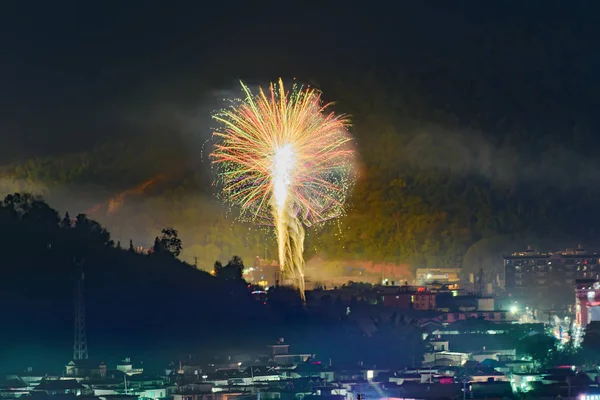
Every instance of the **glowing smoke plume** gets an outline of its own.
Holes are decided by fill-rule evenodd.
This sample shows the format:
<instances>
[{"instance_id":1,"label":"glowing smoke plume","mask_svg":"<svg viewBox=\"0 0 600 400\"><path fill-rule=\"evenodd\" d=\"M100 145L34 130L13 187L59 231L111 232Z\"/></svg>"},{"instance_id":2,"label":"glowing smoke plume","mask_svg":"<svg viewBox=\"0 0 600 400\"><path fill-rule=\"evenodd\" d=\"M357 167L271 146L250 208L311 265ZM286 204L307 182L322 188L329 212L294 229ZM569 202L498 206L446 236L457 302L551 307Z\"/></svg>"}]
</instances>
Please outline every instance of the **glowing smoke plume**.
<instances>
[{"instance_id":1,"label":"glowing smoke plume","mask_svg":"<svg viewBox=\"0 0 600 400\"><path fill-rule=\"evenodd\" d=\"M85 212L91 214L106 213L107 216L118 212L125 202L125 201L128 196L141 195L148 189L157 184L167 181L169 177L165 174L160 174L122 192L110 198L107 202L96 204Z\"/></svg>"},{"instance_id":2,"label":"glowing smoke plume","mask_svg":"<svg viewBox=\"0 0 600 400\"><path fill-rule=\"evenodd\" d=\"M261 88L256 95L242 83L244 98L213 116L222 126L214 135L216 142L211 158L216 169L223 196L226 201L240 207L242 218L257 223L268 223L274 226L277 239L279 260L284 282L294 285L304 297L304 261L303 257L305 228L339 216L343 213L345 199L354 180L354 164L355 154L347 128L349 121L345 116L339 116L327 111L329 104L322 105L320 91L294 85L289 93L285 91L283 83L280 79L277 84L270 84L268 92Z\"/></svg>"}]
</instances>

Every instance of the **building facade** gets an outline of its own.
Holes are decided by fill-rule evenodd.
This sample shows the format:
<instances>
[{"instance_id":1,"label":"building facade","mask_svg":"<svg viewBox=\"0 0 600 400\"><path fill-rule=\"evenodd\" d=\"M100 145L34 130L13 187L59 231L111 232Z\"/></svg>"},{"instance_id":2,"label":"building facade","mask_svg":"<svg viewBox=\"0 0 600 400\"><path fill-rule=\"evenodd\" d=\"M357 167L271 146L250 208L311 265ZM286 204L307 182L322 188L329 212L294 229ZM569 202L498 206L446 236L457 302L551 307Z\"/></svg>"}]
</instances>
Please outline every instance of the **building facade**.
<instances>
[{"instance_id":1,"label":"building facade","mask_svg":"<svg viewBox=\"0 0 600 400\"><path fill-rule=\"evenodd\" d=\"M572 294L576 284L576 279L600 279L600 254L587 252L582 246L575 249L569 249L564 251L544 253L536 252L530 248L525 251L513 253L512 255L504 257L505 275L505 286L506 294L513 300L539 309L557 309L574 302Z\"/></svg>"},{"instance_id":2,"label":"building facade","mask_svg":"<svg viewBox=\"0 0 600 400\"><path fill-rule=\"evenodd\" d=\"M600 321L600 282L594 279L576 280L576 322L579 326L586 327L591 322L596 321Z\"/></svg>"},{"instance_id":3,"label":"building facade","mask_svg":"<svg viewBox=\"0 0 600 400\"><path fill-rule=\"evenodd\" d=\"M417 268L416 272L415 281L415 285L423 285L428 283L435 282L447 284L452 283L456 283L460 281L460 277L459 274L461 270L460 268Z\"/></svg>"},{"instance_id":4,"label":"building facade","mask_svg":"<svg viewBox=\"0 0 600 400\"><path fill-rule=\"evenodd\" d=\"M382 302L385 307L388 307L400 309L433 310L436 308L436 293L430 292L424 287L407 287L395 287L393 292L388 290L381 294Z\"/></svg>"},{"instance_id":5,"label":"building facade","mask_svg":"<svg viewBox=\"0 0 600 400\"><path fill-rule=\"evenodd\" d=\"M453 323L459 321L469 320L473 319L480 320L482 319L487 321L499 323L510 323L515 321L514 317L508 312L504 311L497 311L485 312L476 311L472 312L447 312L442 315L442 321L445 323Z\"/></svg>"}]
</instances>

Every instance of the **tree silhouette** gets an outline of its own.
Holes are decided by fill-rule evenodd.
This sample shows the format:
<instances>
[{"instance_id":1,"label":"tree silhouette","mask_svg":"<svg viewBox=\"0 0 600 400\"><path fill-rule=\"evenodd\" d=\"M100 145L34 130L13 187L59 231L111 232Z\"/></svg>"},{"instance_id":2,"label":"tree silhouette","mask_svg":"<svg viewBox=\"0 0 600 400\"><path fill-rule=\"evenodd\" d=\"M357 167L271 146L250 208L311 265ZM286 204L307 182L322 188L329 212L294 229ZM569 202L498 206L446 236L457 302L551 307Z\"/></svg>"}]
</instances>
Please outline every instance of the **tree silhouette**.
<instances>
[{"instance_id":1,"label":"tree silhouette","mask_svg":"<svg viewBox=\"0 0 600 400\"><path fill-rule=\"evenodd\" d=\"M529 355L534 360L542 366L550 365L554 357L557 350L558 341L554 338L544 334L535 334L537 335L526 336L517 342L517 351L521 354Z\"/></svg>"},{"instance_id":2,"label":"tree silhouette","mask_svg":"<svg viewBox=\"0 0 600 400\"><path fill-rule=\"evenodd\" d=\"M164 253L164 249L160 241L159 237L155 237L154 242L152 249L152 253L156 255L158 255Z\"/></svg>"},{"instance_id":3,"label":"tree silhouette","mask_svg":"<svg viewBox=\"0 0 600 400\"><path fill-rule=\"evenodd\" d=\"M221 262L218 260L214 262L213 272L216 277L220 277L222 273L223 266Z\"/></svg>"},{"instance_id":4,"label":"tree silhouette","mask_svg":"<svg viewBox=\"0 0 600 400\"><path fill-rule=\"evenodd\" d=\"M233 256L231 260L224 266L218 261L215 262L214 268L215 276L223 280L228 281L237 281L241 282L243 279L243 273L244 265L241 257L237 256Z\"/></svg>"},{"instance_id":5,"label":"tree silhouette","mask_svg":"<svg viewBox=\"0 0 600 400\"><path fill-rule=\"evenodd\" d=\"M164 228L161 232L160 238L157 238L158 242L158 246L162 252L168 253L177 258L181 253L182 249L182 241L178 237L178 233L175 229L171 228ZM155 241L155 247L157 244Z\"/></svg>"},{"instance_id":6,"label":"tree silhouette","mask_svg":"<svg viewBox=\"0 0 600 400\"><path fill-rule=\"evenodd\" d=\"M68 212L66 212L64 217L61 222L60 227L63 228L71 228L73 224L73 223Z\"/></svg>"}]
</instances>

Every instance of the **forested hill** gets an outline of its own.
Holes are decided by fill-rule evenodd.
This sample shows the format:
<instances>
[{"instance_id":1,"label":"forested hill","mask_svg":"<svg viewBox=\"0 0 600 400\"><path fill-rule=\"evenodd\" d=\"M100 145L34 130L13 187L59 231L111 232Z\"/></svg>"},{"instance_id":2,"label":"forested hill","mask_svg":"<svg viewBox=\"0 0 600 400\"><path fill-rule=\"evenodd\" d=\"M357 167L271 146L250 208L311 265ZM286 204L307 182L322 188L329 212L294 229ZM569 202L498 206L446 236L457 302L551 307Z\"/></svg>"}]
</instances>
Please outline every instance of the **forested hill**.
<instances>
[{"instance_id":1,"label":"forested hill","mask_svg":"<svg viewBox=\"0 0 600 400\"><path fill-rule=\"evenodd\" d=\"M398 92L368 76L363 82L331 84L322 88L339 99L335 109L353 114L355 134L361 159L361 177L351 197L347 215L337 222L309 232L307 255L317 254L331 259L387 261L415 266L465 266L471 269L484 265L494 274L501 264L501 254L530 244L543 247L570 246L580 243L596 245L597 232L592 229L598 221L596 202L600 164L587 147L593 140L592 132L576 122L567 134L543 136L542 132L520 128L516 119L506 122L498 121L497 132L491 133L475 128L478 119L466 124L447 112L411 99L415 94ZM175 226L184 241L183 260L209 268L216 259L238 254L249 260L258 255L272 255L272 238L262 230L252 230L235 222L216 200L212 191L210 170L200 148L189 149L184 138L168 140L166 136L131 138L101 146L92 151L52 158L36 159L2 168L4 192L30 191L43 193L60 209L76 207L79 212L87 211L110 229L114 237L125 243L131 238L137 243L149 245L156 232L163 226ZM489 119L482 118L483 124L489 126Z\"/></svg>"},{"instance_id":2,"label":"forested hill","mask_svg":"<svg viewBox=\"0 0 600 400\"><path fill-rule=\"evenodd\" d=\"M84 215L61 216L41 199L29 195L13 194L0 201L0 267L2 274L0 281L0 317L4 322L2 330L0 369L4 371L28 367L25 363L36 362L39 368L55 368L67 362L72 342L74 289L76 280L82 272L84 277L88 340L92 357L110 359L128 354L139 355L151 349L162 349L173 354L185 347L192 352L204 340L210 339L214 347L227 345L235 324L245 325L258 319L268 326L273 322L264 304L251 300L246 283L240 278L212 276L174 258L176 246L171 246L168 241L160 242L149 255L137 253L129 242L123 246L112 240L109 232L98 223ZM246 336L264 335L260 325L246 330Z\"/></svg>"}]
</instances>

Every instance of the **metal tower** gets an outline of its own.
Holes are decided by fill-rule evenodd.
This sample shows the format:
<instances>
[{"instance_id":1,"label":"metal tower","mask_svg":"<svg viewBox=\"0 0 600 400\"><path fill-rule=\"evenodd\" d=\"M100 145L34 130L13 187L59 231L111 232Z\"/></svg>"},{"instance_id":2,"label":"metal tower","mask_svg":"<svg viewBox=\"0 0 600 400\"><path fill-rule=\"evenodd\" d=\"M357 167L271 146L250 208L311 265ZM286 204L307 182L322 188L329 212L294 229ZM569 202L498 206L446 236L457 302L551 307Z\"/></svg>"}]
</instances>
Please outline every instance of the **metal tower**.
<instances>
[{"instance_id":1,"label":"metal tower","mask_svg":"<svg viewBox=\"0 0 600 400\"><path fill-rule=\"evenodd\" d=\"M74 262L76 267L76 275L75 309L74 336L73 360L79 360L88 359L88 351L85 324L85 310L84 287L84 274L83 267L84 263L83 260L77 261L74 258Z\"/></svg>"}]
</instances>

